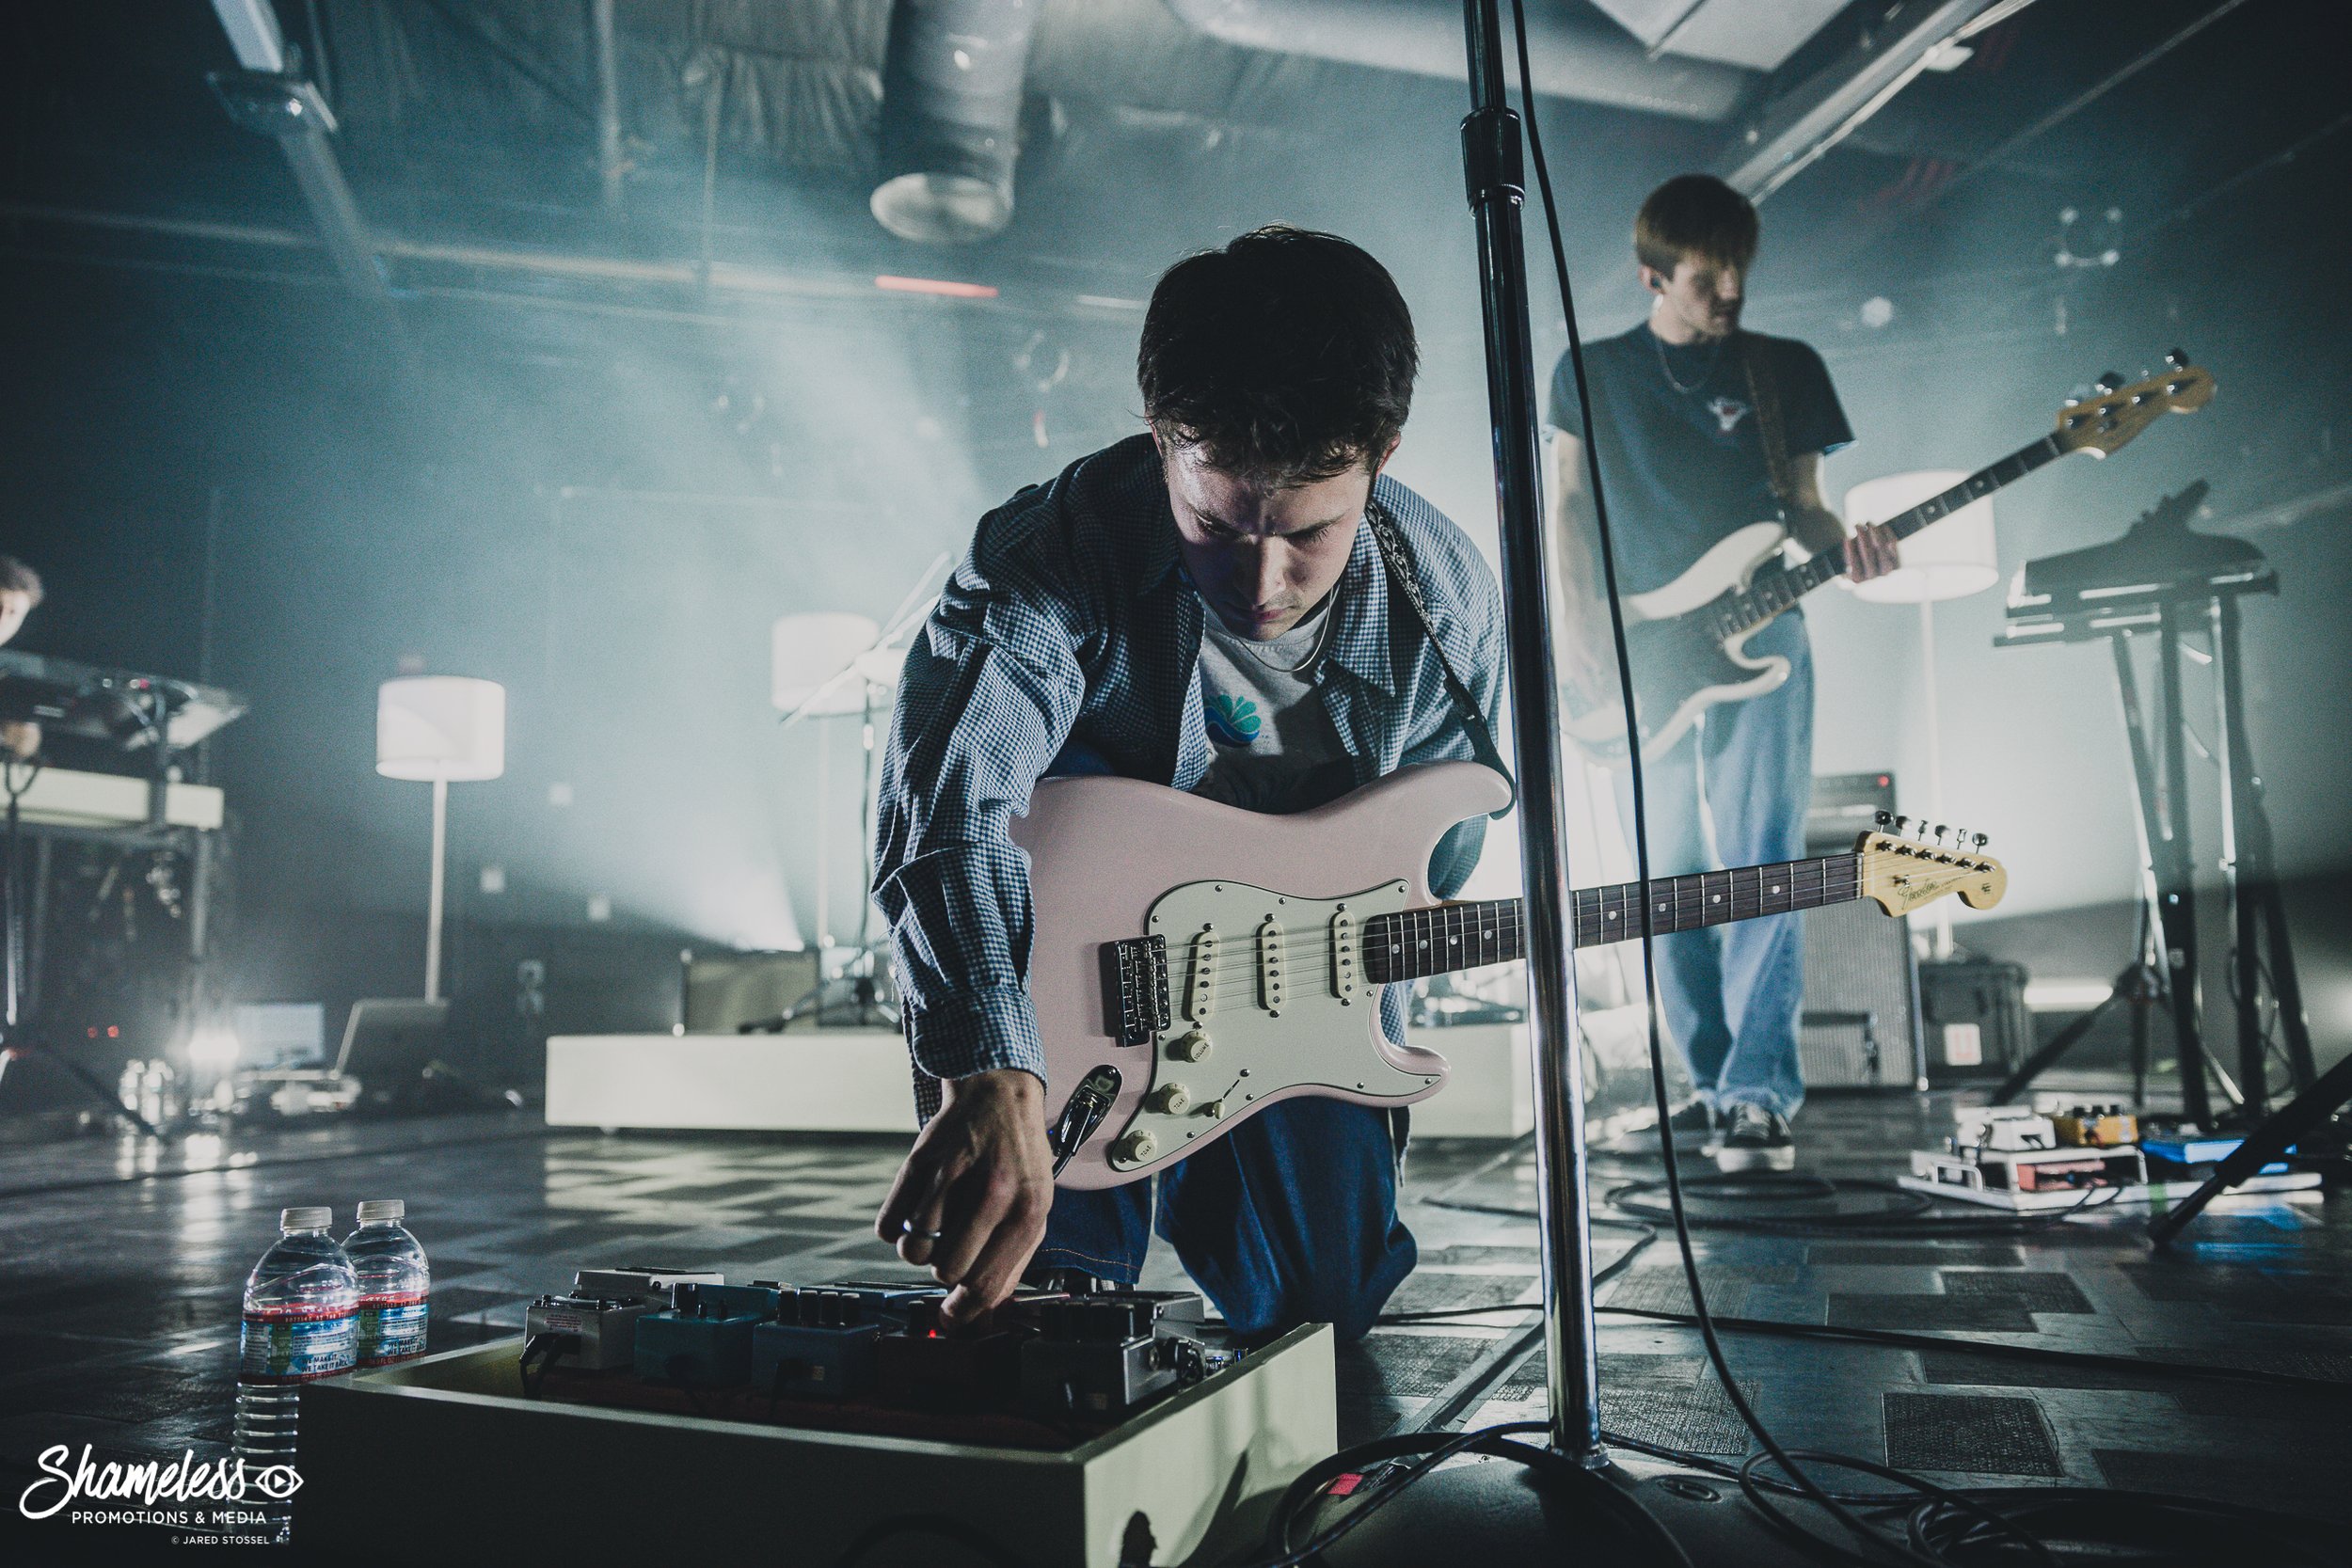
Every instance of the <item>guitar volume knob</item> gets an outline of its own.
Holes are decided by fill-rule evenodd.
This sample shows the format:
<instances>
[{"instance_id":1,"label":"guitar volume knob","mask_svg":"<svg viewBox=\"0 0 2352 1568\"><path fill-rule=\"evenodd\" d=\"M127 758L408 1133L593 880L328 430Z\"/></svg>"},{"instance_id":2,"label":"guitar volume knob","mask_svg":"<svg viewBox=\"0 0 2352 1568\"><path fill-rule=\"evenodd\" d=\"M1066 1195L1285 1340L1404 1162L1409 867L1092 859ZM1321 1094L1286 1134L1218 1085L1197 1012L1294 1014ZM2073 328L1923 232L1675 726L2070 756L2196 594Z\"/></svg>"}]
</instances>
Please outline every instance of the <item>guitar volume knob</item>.
<instances>
[{"instance_id":1,"label":"guitar volume knob","mask_svg":"<svg viewBox=\"0 0 2352 1568\"><path fill-rule=\"evenodd\" d=\"M1199 1062L1208 1057L1212 1050L1212 1042L1204 1031L1196 1028L1186 1032L1169 1044L1168 1054L1174 1059L1186 1062Z\"/></svg>"}]
</instances>

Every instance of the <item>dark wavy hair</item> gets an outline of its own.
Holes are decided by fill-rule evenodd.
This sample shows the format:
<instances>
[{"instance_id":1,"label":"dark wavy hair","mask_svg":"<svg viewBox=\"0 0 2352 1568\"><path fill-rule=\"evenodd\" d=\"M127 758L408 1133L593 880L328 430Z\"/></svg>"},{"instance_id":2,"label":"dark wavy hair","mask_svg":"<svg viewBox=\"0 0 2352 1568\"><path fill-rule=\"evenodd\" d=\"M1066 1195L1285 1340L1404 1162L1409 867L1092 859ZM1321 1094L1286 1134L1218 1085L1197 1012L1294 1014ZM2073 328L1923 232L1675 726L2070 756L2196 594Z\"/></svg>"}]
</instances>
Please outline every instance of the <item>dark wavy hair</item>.
<instances>
[{"instance_id":1,"label":"dark wavy hair","mask_svg":"<svg viewBox=\"0 0 2352 1568\"><path fill-rule=\"evenodd\" d=\"M1272 225L1176 263L1159 279L1147 312L1138 350L1138 378L1145 414L1163 440L1197 448L1222 471L1280 488L1328 478L1385 454L1406 425L1420 360L1409 309L1388 271L1361 247L1332 234Z\"/></svg>"},{"instance_id":2,"label":"dark wavy hair","mask_svg":"<svg viewBox=\"0 0 2352 1568\"><path fill-rule=\"evenodd\" d=\"M1744 270L1753 262L1761 234L1758 214L1749 199L1717 177L1689 173L1667 181L1649 195L1637 214L1633 231L1637 261L1671 277L1685 256Z\"/></svg>"}]
</instances>

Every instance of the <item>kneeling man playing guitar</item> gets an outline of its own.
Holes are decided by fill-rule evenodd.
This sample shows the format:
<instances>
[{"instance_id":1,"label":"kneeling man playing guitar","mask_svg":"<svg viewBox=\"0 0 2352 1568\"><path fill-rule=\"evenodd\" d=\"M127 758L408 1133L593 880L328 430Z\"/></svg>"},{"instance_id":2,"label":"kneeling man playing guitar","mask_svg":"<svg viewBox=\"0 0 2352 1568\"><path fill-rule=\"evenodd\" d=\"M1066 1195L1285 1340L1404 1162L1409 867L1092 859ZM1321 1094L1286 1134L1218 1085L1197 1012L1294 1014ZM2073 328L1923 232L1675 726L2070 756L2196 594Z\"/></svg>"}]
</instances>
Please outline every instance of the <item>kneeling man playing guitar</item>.
<instances>
[{"instance_id":1,"label":"kneeling man playing guitar","mask_svg":"<svg viewBox=\"0 0 2352 1568\"><path fill-rule=\"evenodd\" d=\"M977 1319L1030 1276L1057 1272L1133 1283L1155 1229L1242 1337L1262 1339L1313 1320L1358 1338L1417 1259L1396 1207L1405 1106L1443 1084L1443 1059L1404 1043L1404 979L1520 957L1517 903L1444 904L1474 869L1488 815L1512 798L1488 730L1501 682L1500 594L1483 560L1458 527L1382 471L1402 436L1418 364L1411 317L1388 272L1356 245L1329 235L1270 228L1177 264L1153 292L1137 366L1148 431L1083 459L987 515L908 659L892 726L878 818L876 895L890 922L923 1128L877 1221L878 1233L949 1286L948 1320ZM1638 932L1645 896L1659 930L1692 929L1866 895L1900 913L1947 891L1985 905L2001 895L2002 870L1980 855L1871 837L1853 853L1579 894L1574 927L1580 944Z\"/></svg>"}]
</instances>

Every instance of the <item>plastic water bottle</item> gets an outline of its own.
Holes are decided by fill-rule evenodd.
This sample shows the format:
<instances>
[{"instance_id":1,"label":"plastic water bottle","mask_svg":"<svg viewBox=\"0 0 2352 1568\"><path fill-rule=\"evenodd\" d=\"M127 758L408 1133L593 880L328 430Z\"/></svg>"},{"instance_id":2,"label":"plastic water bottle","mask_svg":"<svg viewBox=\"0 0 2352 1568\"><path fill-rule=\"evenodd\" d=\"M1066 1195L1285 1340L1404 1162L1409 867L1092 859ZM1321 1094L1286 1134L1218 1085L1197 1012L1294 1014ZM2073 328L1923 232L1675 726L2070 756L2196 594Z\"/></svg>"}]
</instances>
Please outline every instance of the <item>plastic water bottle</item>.
<instances>
[{"instance_id":1,"label":"plastic water bottle","mask_svg":"<svg viewBox=\"0 0 2352 1568\"><path fill-rule=\"evenodd\" d=\"M246 1503L267 1519L267 1534L280 1542L289 1535L290 1511L283 1499L292 1489L278 1490L255 1473L294 1464L300 1384L349 1370L354 1366L358 1285L350 1260L331 1234L332 1210L326 1207L289 1208L280 1212L281 1236L251 1271L245 1289L234 1444L247 1478Z\"/></svg>"},{"instance_id":2,"label":"plastic water bottle","mask_svg":"<svg viewBox=\"0 0 2352 1568\"><path fill-rule=\"evenodd\" d=\"M430 1274L426 1256L416 1237L404 1227L405 1203L399 1200L362 1201L358 1207L358 1226L342 1243L356 1273L358 1291L356 1329L356 1362L361 1368L385 1366L422 1354L426 1347Z\"/></svg>"}]
</instances>

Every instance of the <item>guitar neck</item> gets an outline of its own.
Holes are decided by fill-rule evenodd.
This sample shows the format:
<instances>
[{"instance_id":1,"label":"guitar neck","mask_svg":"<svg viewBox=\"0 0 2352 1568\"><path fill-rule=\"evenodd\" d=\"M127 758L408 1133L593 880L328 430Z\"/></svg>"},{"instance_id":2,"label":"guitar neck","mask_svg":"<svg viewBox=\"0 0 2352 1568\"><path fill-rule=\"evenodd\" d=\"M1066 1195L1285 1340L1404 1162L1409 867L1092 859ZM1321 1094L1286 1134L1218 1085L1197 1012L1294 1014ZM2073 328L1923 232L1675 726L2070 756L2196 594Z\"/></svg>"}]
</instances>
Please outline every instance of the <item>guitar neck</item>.
<instances>
[{"instance_id":1,"label":"guitar neck","mask_svg":"<svg viewBox=\"0 0 2352 1568\"><path fill-rule=\"evenodd\" d=\"M1848 901L1860 895L1858 856L1849 853L1652 880L1648 904L1653 931L1664 934ZM1525 922L1523 900L1505 899L1445 904L1376 916L1364 922L1361 937L1365 976L1375 984L1407 980L1524 958ZM1640 936L1644 913L1641 884L1629 882L1574 892L1574 946L1589 947Z\"/></svg>"},{"instance_id":2,"label":"guitar neck","mask_svg":"<svg viewBox=\"0 0 2352 1568\"><path fill-rule=\"evenodd\" d=\"M1746 591L1733 598L1720 613L1718 632L1727 638L1760 625L1795 604L1804 595L1846 570L1845 546L1814 556L1798 565L1759 570ZM1899 541L2061 456L2067 451L2054 436L2043 437L1981 469L1944 492L1886 521L1886 527Z\"/></svg>"}]
</instances>

